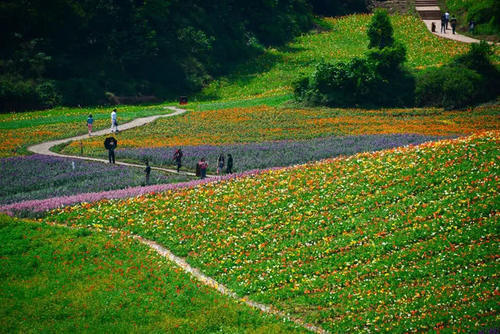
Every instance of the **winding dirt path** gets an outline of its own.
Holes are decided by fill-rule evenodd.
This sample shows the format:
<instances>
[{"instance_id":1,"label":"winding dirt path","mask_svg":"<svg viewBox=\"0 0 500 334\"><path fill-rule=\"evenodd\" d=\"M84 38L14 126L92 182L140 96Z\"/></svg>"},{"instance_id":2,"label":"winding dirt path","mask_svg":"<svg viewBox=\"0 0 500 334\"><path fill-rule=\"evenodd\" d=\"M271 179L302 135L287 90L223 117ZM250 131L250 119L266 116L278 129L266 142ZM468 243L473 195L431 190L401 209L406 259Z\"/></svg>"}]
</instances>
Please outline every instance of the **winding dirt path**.
<instances>
[{"instance_id":1,"label":"winding dirt path","mask_svg":"<svg viewBox=\"0 0 500 334\"><path fill-rule=\"evenodd\" d=\"M88 134L86 134L63 139L50 141L30 146L27 149L32 152L37 154L84 160L92 161L104 163L108 163L108 160L83 156L77 156L61 154L51 151L51 148L57 145L68 143L74 141L83 140L89 138ZM127 123L125 123L119 126L120 132L130 129L148 124L160 118L171 117L183 114L188 111L172 106L164 107L175 112L163 115L157 115L135 119ZM144 165L115 161L117 165L127 166L137 168L144 168ZM111 128L105 129L93 132L93 136L99 136L111 134ZM175 169L164 168L151 166L152 169L170 173L178 173ZM195 173L184 171L179 174L195 176ZM212 177L212 175L207 175L207 177Z\"/></svg>"}]
</instances>

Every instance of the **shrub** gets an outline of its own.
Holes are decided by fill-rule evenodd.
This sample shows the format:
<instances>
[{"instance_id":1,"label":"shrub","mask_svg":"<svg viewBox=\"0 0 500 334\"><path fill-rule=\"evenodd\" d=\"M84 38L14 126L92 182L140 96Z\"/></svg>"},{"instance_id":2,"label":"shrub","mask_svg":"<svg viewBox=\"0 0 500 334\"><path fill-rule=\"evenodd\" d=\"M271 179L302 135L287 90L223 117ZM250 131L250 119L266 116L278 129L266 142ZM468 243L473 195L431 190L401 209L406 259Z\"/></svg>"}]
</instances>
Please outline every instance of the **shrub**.
<instances>
[{"instance_id":1,"label":"shrub","mask_svg":"<svg viewBox=\"0 0 500 334\"><path fill-rule=\"evenodd\" d=\"M456 57L450 65L435 69L429 69L419 74L417 82L416 95L417 104L421 106L435 106L449 108L459 108L493 99L500 94L500 72L495 65L490 62L491 47L484 42L478 44L471 44L470 49L466 54Z\"/></svg>"},{"instance_id":2,"label":"shrub","mask_svg":"<svg viewBox=\"0 0 500 334\"><path fill-rule=\"evenodd\" d=\"M310 79L302 79L294 84L294 91L297 100L310 104L320 104L332 106L341 106L345 107L352 106L409 106L414 104L415 81L413 76L403 65L406 59L406 51L403 45L394 41L393 36L393 30L388 16L385 11L377 11L371 21L368 31L370 42L369 48L374 48L367 54L366 58L356 58L347 63L330 64L324 63L319 64Z\"/></svg>"},{"instance_id":3,"label":"shrub","mask_svg":"<svg viewBox=\"0 0 500 334\"><path fill-rule=\"evenodd\" d=\"M23 111L27 110L51 108L59 104L61 100L60 96L53 82L49 81L43 81L39 83L32 80L22 80L21 78L11 77L0 77L0 112Z\"/></svg>"},{"instance_id":4,"label":"shrub","mask_svg":"<svg viewBox=\"0 0 500 334\"><path fill-rule=\"evenodd\" d=\"M406 52L403 46L398 43L393 46L371 51L366 58L356 58L347 63L339 63L335 64L321 63L317 66L311 77L301 79L294 84L294 90L297 100L314 105L345 106L406 106L413 105L414 101L415 80L411 73L406 70L402 65L406 57Z\"/></svg>"},{"instance_id":5,"label":"shrub","mask_svg":"<svg viewBox=\"0 0 500 334\"><path fill-rule=\"evenodd\" d=\"M429 69L417 75L416 98L417 105L422 106L428 106L445 107L446 109L459 108L474 104L478 99L480 92L479 88L481 83L482 78L479 74L472 70L463 66L444 66L440 68Z\"/></svg>"},{"instance_id":6,"label":"shrub","mask_svg":"<svg viewBox=\"0 0 500 334\"><path fill-rule=\"evenodd\" d=\"M474 43L470 45L470 49L466 54L456 57L452 64L466 67L478 73L482 78L480 85L478 88L478 99L481 101L491 100L500 94L500 72L496 66L491 62L490 57L493 53L492 48L484 41L478 44Z\"/></svg>"},{"instance_id":7,"label":"shrub","mask_svg":"<svg viewBox=\"0 0 500 334\"><path fill-rule=\"evenodd\" d=\"M55 83L52 81L45 81L36 86L36 93L39 100L39 108L53 108L61 103L62 98L58 91L57 91Z\"/></svg>"}]
</instances>

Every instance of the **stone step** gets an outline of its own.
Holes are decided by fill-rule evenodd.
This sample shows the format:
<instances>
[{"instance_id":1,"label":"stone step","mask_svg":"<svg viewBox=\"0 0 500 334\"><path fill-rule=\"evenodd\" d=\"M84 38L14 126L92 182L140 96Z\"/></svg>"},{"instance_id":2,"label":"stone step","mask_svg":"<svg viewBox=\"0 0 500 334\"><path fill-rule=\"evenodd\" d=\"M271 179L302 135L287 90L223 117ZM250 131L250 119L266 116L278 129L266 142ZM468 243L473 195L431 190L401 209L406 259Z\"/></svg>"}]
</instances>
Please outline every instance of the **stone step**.
<instances>
[{"instance_id":1,"label":"stone step","mask_svg":"<svg viewBox=\"0 0 500 334\"><path fill-rule=\"evenodd\" d=\"M429 4L438 6L438 2L434 0L416 0L415 3L416 7L417 6L420 4Z\"/></svg>"},{"instance_id":2,"label":"stone step","mask_svg":"<svg viewBox=\"0 0 500 334\"><path fill-rule=\"evenodd\" d=\"M440 11L418 11L418 13L424 21L425 20L440 20L442 15Z\"/></svg>"}]
</instances>

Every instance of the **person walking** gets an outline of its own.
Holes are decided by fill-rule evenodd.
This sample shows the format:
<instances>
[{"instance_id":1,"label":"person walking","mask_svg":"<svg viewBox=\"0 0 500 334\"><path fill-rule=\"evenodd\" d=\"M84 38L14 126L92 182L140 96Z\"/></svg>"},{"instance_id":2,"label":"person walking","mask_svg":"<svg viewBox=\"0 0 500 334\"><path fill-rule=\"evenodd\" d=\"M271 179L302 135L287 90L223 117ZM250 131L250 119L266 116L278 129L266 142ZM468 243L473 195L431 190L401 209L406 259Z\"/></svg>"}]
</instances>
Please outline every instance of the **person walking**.
<instances>
[{"instance_id":1,"label":"person walking","mask_svg":"<svg viewBox=\"0 0 500 334\"><path fill-rule=\"evenodd\" d=\"M149 185L150 178L151 168L149 165L149 161L147 159L146 162L146 166L145 170L146 178L146 183L144 184Z\"/></svg>"},{"instance_id":2,"label":"person walking","mask_svg":"<svg viewBox=\"0 0 500 334\"><path fill-rule=\"evenodd\" d=\"M115 155L114 150L116 149L117 145L117 140L113 137L109 137L105 139L104 144L105 148L109 151L108 152L109 163L111 163L115 164Z\"/></svg>"},{"instance_id":3,"label":"person walking","mask_svg":"<svg viewBox=\"0 0 500 334\"><path fill-rule=\"evenodd\" d=\"M176 150L173 157L173 160L175 160L177 167L177 173L179 173L182 165L182 161L183 153L181 149L180 148Z\"/></svg>"},{"instance_id":4,"label":"person walking","mask_svg":"<svg viewBox=\"0 0 500 334\"><path fill-rule=\"evenodd\" d=\"M111 130L112 134L114 132L118 133L119 132L118 128L117 117L117 110L115 109L114 108L111 114Z\"/></svg>"},{"instance_id":5,"label":"person walking","mask_svg":"<svg viewBox=\"0 0 500 334\"><path fill-rule=\"evenodd\" d=\"M471 20L469 23L469 31L470 33L474 33L475 25L475 21Z\"/></svg>"},{"instance_id":6,"label":"person walking","mask_svg":"<svg viewBox=\"0 0 500 334\"><path fill-rule=\"evenodd\" d=\"M443 13L441 17L441 28L440 32L446 34L446 17L444 13Z\"/></svg>"},{"instance_id":7,"label":"person walking","mask_svg":"<svg viewBox=\"0 0 500 334\"><path fill-rule=\"evenodd\" d=\"M445 15L445 28L447 31L449 22L450 18L450 15L448 11L446 11L444 15Z\"/></svg>"},{"instance_id":8,"label":"person walking","mask_svg":"<svg viewBox=\"0 0 500 334\"><path fill-rule=\"evenodd\" d=\"M228 154L227 164L226 173L231 174L233 173L232 168L233 170L233 158L231 154Z\"/></svg>"},{"instance_id":9,"label":"person walking","mask_svg":"<svg viewBox=\"0 0 500 334\"><path fill-rule=\"evenodd\" d=\"M89 114L87 121L88 133L90 137L92 133L92 129L94 120L92 114Z\"/></svg>"},{"instance_id":10,"label":"person walking","mask_svg":"<svg viewBox=\"0 0 500 334\"><path fill-rule=\"evenodd\" d=\"M221 153L218 158L217 171L217 175L219 175L219 172L222 172L225 164L225 158L223 154Z\"/></svg>"},{"instance_id":11,"label":"person walking","mask_svg":"<svg viewBox=\"0 0 500 334\"><path fill-rule=\"evenodd\" d=\"M208 164L205 160L205 158L201 158L201 159L198 163L199 168L200 172L200 179L202 179L206 178L206 173L208 165Z\"/></svg>"},{"instance_id":12,"label":"person walking","mask_svg":"<svg viewBox=\"0 0 500 334\"><path fill-rule=\"evenodd\" d=\"M450 20L450 22L452 29L452 33L455 34L456 32L457 20L455 16L452 16Z\"/></svg>"}]
</instances>

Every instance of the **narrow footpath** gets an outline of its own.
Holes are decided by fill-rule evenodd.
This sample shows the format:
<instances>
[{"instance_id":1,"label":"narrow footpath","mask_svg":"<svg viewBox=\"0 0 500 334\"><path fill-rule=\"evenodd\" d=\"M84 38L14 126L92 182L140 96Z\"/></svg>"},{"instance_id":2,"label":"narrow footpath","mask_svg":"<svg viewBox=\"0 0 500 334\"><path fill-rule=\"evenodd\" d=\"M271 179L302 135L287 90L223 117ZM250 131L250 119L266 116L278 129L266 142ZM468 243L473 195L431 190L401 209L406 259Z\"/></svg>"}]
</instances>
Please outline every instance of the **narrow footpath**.
<instances>
[{"instance_id":1,"label":"narrow footpath","mask_svg":"<svg viewBox=\"0 0 500 334\"><path fill-rule=\"evenodd\" d=\"M108 163L108 160L83 156L77 156L61 154L51 151L51 148L58 145L80 140L88 139L89 138L88 134L78 136L36 144L26 148L31 152L43 155L85 160L104 163ZM171 117L183 114L187 111L173 106L164 107L175 112L163 115L158 115L140 118L136 119L119 126L120 132L133 128L142 126L152 122L160 118ZM138 168L144 168L144 165L116 161L116 165L128 166ZM93 132L93 136L102 136L112 133L110 128ZM151 166L152 169L170 173L177 173L176 169L171 169ZM192 176L196 176L195 173L184 171L181 174ZM212 177L212 175L207 175L207 177Z\"/></svg>"}]
</instances>

